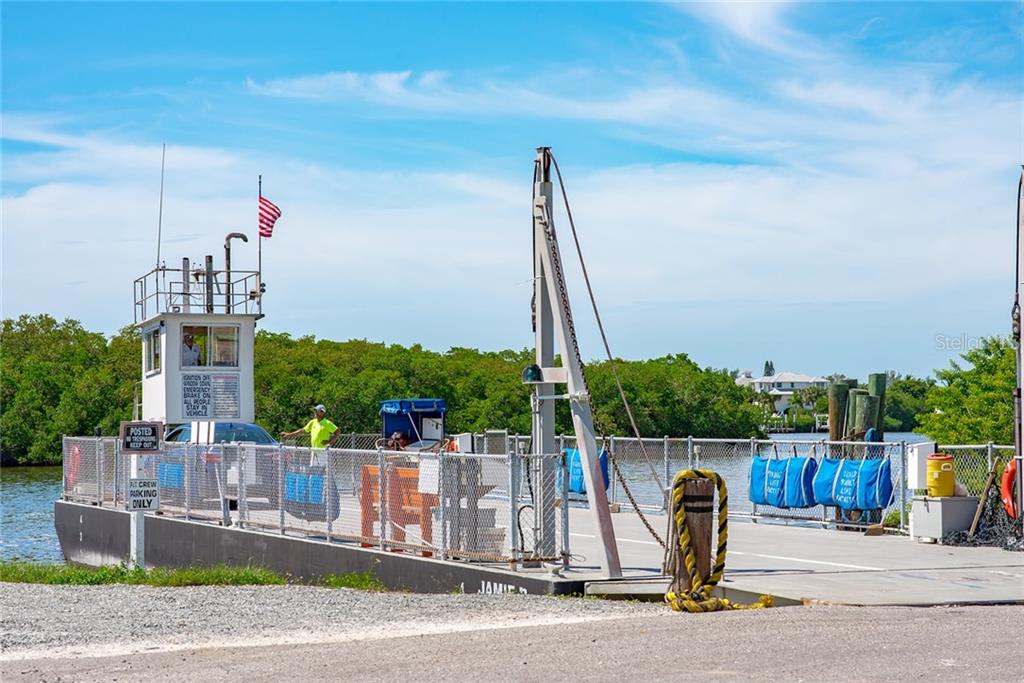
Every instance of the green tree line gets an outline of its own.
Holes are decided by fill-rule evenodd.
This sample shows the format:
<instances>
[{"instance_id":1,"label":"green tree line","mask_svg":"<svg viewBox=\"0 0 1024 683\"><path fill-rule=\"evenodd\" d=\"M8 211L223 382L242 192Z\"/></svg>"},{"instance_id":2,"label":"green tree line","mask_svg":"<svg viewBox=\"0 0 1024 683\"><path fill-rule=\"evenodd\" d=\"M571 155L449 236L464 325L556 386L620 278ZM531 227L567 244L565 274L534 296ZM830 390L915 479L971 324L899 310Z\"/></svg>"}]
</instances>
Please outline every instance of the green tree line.
<instances>
[{"instance_id":1,"label":"green tree line","mask_svg":"<svg viewBox=\"0 0 1024 683\"><path fill-rule=\"evenodd\" d=\"M457 347L444 352L358 340L336 341L258 331L255 349L256 421L273 433L297 428L308 419L310 406L323 402L342 431L375 432L379 429L379 402L385 399L407 397L439 397L449 401L448 430L454 432L505 429L518 433L530 433L530 388L520 382L521 370L533 361L531 350L487 352ZM60 462L60 435L91 435L97 426L106 435L116 434L120 422L129 418L141 366L141 341L137 330L130 326L108 339L73 320L58 321L49 315L24 316L4 320L0 329L0 455L5 463L43 464ZM682 353L644 361L616 361L619 374L639 429L644 435L746 438L760 434L761 414L750 389L737 386L728 371L702 368ZM587 365L587 374L597 427L603 433L624 435L631 432L608 362ZM571 432L568 403L560 400L555 411L558 430Z\"/></svg>"},{"instance_id":2,"label":"green tree line","mask_svg":"<svg viewBox=\"0 0 1024 683\"><path fill-rule=\"evenodd\" d=\"M452 432L504 429L517 433L530 433L529 388L520 382L521 369L533 361L531 350L487 352L457 347L444 352L357 340L342 342L258 331L255 349L256 420L272 433L296 428L308 419L310 406L323 402L342 431L375 432L379 429L379 401L392 397L439 397L449 402L448 429ZM141 365L141 340L131 325L109 339L70 319L59 321L48 315L25 316L3 320L0 330L0 459L5 463L39 464L60 462L60 435L116 434L121 421L129 419ZM1012 443L1015 350L1009 339L992 336L963 354L962 361L936 371L936 379L891 375L886 398L887 431L919 431L942 443ZM618 372L641 433L647 436L747 438L760 435L763 408L750 388L737 386L730 371L702 368L682 353L644 361L617 361ZM608 362L589 364L587 374L598 431L608 434L632 433ZM560 400L555 411L559 431L571 432L568 403ZM828 409L825 392L808 390L801 398L823 413Z\"/></svg>"}]
</instances>

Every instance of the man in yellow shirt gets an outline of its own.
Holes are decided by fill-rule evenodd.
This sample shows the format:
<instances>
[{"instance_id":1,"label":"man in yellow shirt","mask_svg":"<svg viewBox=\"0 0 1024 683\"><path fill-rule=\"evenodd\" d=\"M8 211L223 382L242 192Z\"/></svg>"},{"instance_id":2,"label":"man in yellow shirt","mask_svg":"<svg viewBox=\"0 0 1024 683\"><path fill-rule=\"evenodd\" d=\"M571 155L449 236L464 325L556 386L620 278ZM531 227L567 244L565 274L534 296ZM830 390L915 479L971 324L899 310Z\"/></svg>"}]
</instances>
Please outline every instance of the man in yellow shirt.
<instances>
[{"instance_id":1,"label":"man in yellow shirt","mask_svg":"<svg viewBox=\"0 0 1024 683\"><path fill-rule=\"evenodd\" d=\"M340 434L340 430L336 425L326 418L326 409L323 404L319 404L314 407L314 417L303 428L290 432L281 432L281 437L294 437L306 432L310 433L312 449L320 449L330 446Z\"/></svg>"}]
</instances>

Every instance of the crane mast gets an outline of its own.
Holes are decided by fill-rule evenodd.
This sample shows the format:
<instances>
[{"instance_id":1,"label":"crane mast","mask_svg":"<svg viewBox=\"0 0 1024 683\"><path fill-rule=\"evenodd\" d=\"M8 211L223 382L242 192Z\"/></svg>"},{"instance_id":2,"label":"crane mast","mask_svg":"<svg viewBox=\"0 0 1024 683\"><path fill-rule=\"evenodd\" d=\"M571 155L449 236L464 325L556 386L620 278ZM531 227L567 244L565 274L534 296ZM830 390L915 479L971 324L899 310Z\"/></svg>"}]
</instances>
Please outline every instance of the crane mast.
<instances>
[{"instance_id":1,"label":"crane mast","mask_svg":"<svg viewBox=\"0 0 1024 683\"><path fill-rule=\"evenodd\" d=\"M585 379L552 215L551 152L547 146L537 148L533 203L534 257L534 280L536 363L540 370L542 381L534 384L532 427L532 442L535 455L555 453L554 399L565 398L569 400L574 430L584 476L589 508L600 549L599 559L604 577L616 578L622 575L617 546L596 443L589 391ZM554 496L542 496L537 511L542 529L553 528L555 523ZM556 338L563 366L554 368L554 345ZM567 394L555 396L555 384L566 384ZM542 537L554 540L554 534L544 533ZM554 477L542 477L542 481L554 482Z\"/></svg>"}]
</instances>

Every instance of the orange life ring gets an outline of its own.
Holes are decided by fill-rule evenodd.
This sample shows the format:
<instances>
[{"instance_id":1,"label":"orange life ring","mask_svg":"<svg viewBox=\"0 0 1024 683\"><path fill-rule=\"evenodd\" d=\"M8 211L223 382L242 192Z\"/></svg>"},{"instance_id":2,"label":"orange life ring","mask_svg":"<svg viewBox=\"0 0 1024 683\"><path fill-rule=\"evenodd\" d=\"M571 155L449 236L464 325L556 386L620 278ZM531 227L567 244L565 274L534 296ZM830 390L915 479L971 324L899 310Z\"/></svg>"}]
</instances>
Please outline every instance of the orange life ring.
<instances>
[{"instance_id":1,"label":"orange life ring","mask_svg":"<svg viewBox=\"0 0 1024 683\"><path fill-rule=\"evenodd\" d=\"M1007 513L1011 519L1017 519L1018 513L1014 497L1014 485L1017 473L1017 459L1011 459L1004 470L1001 480L1000 492L1003 505Z\"/></svg>"}]
</instances>

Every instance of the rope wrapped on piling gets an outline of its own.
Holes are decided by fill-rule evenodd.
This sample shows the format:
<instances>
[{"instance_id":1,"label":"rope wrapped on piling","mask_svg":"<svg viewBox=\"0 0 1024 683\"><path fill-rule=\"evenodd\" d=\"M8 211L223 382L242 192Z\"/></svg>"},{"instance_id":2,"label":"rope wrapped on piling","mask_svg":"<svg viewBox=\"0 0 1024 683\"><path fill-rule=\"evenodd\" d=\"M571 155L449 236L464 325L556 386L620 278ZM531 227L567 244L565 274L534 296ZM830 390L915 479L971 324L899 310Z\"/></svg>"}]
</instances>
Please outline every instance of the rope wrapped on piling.
<instances>
[{"instance_id":1,"label":"rope wrapped on piling","mask_svg":"<svg viewBox=\"0 0 1024 683\"><path fill-rule=\"evenodd\" d=\"M670 518L670 532L671 547L666 565L673 576L664 600L676 611L703 612L733 609L749 609L771 607L773 603L772 595L761 595L757 602L749 604L737 604L725 598L710 595L724 575L728 533L728 496L725 481L719 474L710 470L683 470L676 474L672 484ZM706 582L702 579L692 545L689 529L686 522L685 482L698 479L712 480L717 488L719 501L718 510L717 552L712 570Z\"/></svg>"}]
</instances>

